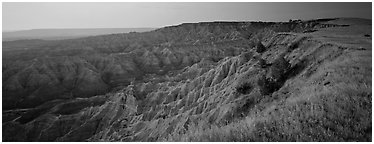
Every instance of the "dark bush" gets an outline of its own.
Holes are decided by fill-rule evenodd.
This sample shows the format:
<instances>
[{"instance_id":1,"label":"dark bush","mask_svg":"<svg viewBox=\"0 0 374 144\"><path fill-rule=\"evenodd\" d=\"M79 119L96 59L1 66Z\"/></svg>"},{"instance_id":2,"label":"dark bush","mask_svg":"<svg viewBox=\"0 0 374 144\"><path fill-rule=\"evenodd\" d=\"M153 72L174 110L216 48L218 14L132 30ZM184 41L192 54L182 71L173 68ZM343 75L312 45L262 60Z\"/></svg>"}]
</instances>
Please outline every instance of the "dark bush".
<instances>
[{"instance_id":1,"label":"dark bush","mask_svg":"<svg viewBox=\"0 0 374 144\"><path fill-rule=\"evenodd\" d=\"M279 81L290 68L290 64L282 57L280 57L276 59L272 64L270 68L270 70L267 76L267 78L274 79L275 81Z\"/></svg>"},{"instance_id":2,"label":"dark bush","mask_svg":"<svg viewBox=\"0 0 374 144\"><path fill-rule=\"evenodd\" d=\"M256 52L258 53L262 53L266 51L266 47L260 42L262 41L258 41L258 43L256 45Z\"/></svg>"},{"instance_id":3,"label":"dark bush","mask_svg":"<svg viewBox=\"0 0 374 144\"><path fill-rule=\"evenodd\" d=\"M292 42L288 44L288 48L289 50L293 50L297 48L298 48L301 43L302 42L308 38L306 37L300 37L296 39Z\"/></svg>"},{"instance_id":4,"label":"dark bush","mask_svg":"<svg viewBox=\"0 0 374 144\"><path fill-rule=\"evenodd\" d=\"M311 33L316 31L318 31L314 29L311 29L303 31L303 33Z\"/></svg>"},{"instance_id":5,"label":"dark bush","mask_svg":"<svg viewBox=\"0 0 374 144\"><path fill-rule=\"evenodd\" d=\"M265 68L267 65L266 61L264 59L260 58L258 62L258 64L261 68Z\"/></svg>"},{"instance_id":6,"label":"dark bush","mask_svg":"<svg viewBox=\"0 0 374 144\"><path fill-rule=\"evenodd\" d=\"M245 52L241 54L241 55L245 62L249 61L251 58L252 60L253 54L252 52Z\"/></svg>"},{"instance_id":7,"label":"dark bush","mask_svg":"<svg viewBox=\"0 0 374 144\"><path fill-rule=\"evenodd\" d=\"M272 93L282 87L282 86L287 79L288 78L287 73L290 69L290 64L282 57L278 57L273 63L269 69L269 72L265 75L260 78L257 82L260 88L260 90L263 95L267 95Z\"/></svg>"},{"instance_id":8,"label":"dark bush","mask_svg":"<svg viewBox=\"0 0 374 144\"><path fill-rule=\"evenodd\" d=\"M277 90L282 86L282 83L280 82L275 81L271 79L267 78L264 75L262 78L257 81L257 83L260 89L260 93L263 95L267 95L272 93Z\"/></svg>"},{"instance_id":9,"label":"dark bush","mask_svg":"<svg viewBox=\"0 0 374 144\"><path fill-rule=\"evenodd\" d=\"M249 83L245 83L240 85L239 84L236 88L236 91L239 93L243 94L247 94L251 92L252 88L252 85Z\"/></svg>"}]
</instances>

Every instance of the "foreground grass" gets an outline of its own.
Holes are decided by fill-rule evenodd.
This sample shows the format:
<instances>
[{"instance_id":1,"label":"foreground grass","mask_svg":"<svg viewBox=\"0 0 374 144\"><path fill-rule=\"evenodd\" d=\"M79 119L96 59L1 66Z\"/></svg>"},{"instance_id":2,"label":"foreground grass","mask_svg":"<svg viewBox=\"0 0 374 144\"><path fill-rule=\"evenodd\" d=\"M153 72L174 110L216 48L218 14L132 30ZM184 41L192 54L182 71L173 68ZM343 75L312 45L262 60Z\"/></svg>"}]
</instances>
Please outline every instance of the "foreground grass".
<instances>
[{"instance_id":1,"label":"foreground grass","mask_svg":"<svg viewBox=\"0 0 374 144\"><path fill-rule=\"evenodd\" d=\"M298 87L299 91L291 94L286 94L276 93L257 105L246 118L223 126L212 125L206 122L202 122L196 125L189 126L185 133L168 135L170 136L163 141L228 141L232 142L239 141L371 141L371 132L372 134L371 122L371 54L367 52L354 52L345 55L330 62L327 62L318 68L318 69L312 76L307 79L298 79L289 83L289 87Z\"/></svg>"}]
</instances>

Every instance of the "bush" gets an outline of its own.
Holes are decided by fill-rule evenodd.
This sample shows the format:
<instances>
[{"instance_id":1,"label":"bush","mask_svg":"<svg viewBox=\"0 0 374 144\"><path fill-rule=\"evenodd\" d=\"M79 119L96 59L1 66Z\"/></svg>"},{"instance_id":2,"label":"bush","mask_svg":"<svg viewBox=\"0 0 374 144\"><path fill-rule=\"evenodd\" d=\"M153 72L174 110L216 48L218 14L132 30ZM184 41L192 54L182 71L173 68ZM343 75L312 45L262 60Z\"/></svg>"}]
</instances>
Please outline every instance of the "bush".
<instances>
[{"instance_id":1,"label":"bush","mask_svg":"<svg viewBox=\"0 0 374 144\"><path fill-rule=\"evenodd\" d=\"M242 94L246 94L250 93L252 89L252 85L249 83L246 83L239 85L236 87L236 91Z\"/></svg>"},{"instance_id":2,"label":"bush","mask_svg":"<svg viewBox=\"0 0 374 144\"><path fill-rule=\"evenodd\" d=\"M284 74L290 69L290 65L287 60L282 57L280 57L276 59L272 64L270 68L270 70L267 76L267 78L273 79L274 81L278 81L282 79L283 76L284 78Z\"/></svg>"},{"instance_id":3,"label":"bush","mask_svg":"<svg viewBox=\"0 0 374 144\"><path fill-rule=\"evenodd\" d=\"M319 30L312 29L308 29L310 30L304 30L303 33L310 33L318 31Z\"/></svg>"},{"instance_id":4,"label":"bush","mask_svg":"<svg viewBox=\"0 0 374 144\"><path fill-rule=\"evenodd\" d=\"M283 85L287 78L287 73L290 69L290 65L283 57L279 57L274 61L269 69L269 72L265 75L261 76L261 77L257 82L260 88L261 94L266 95L270 94L279 89Z\"/></svg>"},{"instance_id":5,"label":"bush","mask_svg":"<svg viewBox=\"0 0 374 144\"><path fill-rule=\"evenodd\" d=\"M297 48L298 48L302 41L303 41L307 39L307 37L299 37L295 39L295 40L288 44L288 48L289 50L293 50Z\"/></svg>"},{"instance_id":6,"label":"bush","mask_svg":"<svg viewBox=\"0 0 374 144\"><path fill-rule=\"evenodd\" d=\"M257 83L260 89L261 94L263 95L267 95L272 93L278 89L282 86L282 83L280 82L275 81L271 79L267 78L264 75L262 78L257 81Z\"/></svg>"},{"instance_id":7,"label":"bush","mask_svg":"<svg viewBox=\"0 0 374 144\"><path fill-rule=\"evenodd\" d=\"M267 65L266 61L264 59L260 58L258 62L258 64L261 68L265 68Z\"/></svg>"},{"instance_id":8,"label":"bush","mask_svg":"<svg viewBox=\"0 0 374 144\"><path fill-rule=\"evenodd\" d=\"M258 41L258 43L256 45L256 52L258 53L262 53L266 51L266 47L260 42L262 41Z\"/></svg>"}]
</instances>

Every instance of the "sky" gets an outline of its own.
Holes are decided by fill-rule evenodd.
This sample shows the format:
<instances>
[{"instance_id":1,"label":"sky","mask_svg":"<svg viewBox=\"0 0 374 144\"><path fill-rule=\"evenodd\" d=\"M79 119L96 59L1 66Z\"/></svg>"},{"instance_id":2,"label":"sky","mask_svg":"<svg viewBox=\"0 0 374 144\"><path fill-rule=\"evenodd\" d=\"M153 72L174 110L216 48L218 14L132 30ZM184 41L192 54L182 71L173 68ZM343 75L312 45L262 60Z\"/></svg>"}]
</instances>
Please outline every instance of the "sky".
<instances>
[{"instance_id":1,"label":"sky","mask_svg":"<svg viewBox=\"0 0 374 144\"><path fill-rule=\"evenodd\" d=\"M2 2L2 31L54 28L138 28L143 27L156 28L190 22L225 21L287 21L290 19L310 19L321 18L344 17L355 17L371 19L372 9L371 3L317 3L319 2L308 3L304 2L300 3L276 3L272 2L264 3L249 2L235 3L218 2L214 3L152 3L135 3L125 2L110 3L98 2L84 3L70 2L60 3L32 2L34 3L20 2L15 3L9 2Z\"/></svg>"}]
</instances>

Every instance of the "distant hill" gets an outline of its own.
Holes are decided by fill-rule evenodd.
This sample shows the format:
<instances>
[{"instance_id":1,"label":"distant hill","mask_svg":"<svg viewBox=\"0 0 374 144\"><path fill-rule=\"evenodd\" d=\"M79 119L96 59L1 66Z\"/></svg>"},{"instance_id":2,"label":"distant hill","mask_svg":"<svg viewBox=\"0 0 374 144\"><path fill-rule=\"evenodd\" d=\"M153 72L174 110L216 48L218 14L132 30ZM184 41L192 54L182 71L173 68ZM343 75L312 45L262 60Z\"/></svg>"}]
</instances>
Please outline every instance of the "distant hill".
<instances>
[{"instance_id":1,"label":"distant hill","mask_svg":"<svg viewBox=\"0 0 374 144\"><path fill-rule=\"evenodd\" d=\"M119 33L140 32L144 32L153 30L156 28L95 28L89 29L39 29L25 30L8 32L4 32L2 33L3 39L3 41L10 41L17 40L32 39L53 40L69 39L82 37L99 35L112 34Z\"/></svg>"}]
</instances>

